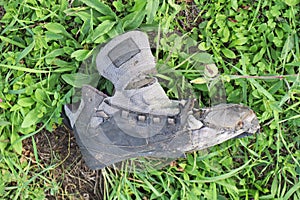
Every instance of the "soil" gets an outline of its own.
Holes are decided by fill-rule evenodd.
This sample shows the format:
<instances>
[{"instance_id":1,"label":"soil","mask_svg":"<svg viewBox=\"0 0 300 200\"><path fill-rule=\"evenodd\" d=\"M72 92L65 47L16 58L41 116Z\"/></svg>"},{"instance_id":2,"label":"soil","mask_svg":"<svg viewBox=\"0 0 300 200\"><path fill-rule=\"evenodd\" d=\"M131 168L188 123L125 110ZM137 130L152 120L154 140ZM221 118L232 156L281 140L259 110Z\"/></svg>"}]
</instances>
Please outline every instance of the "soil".
<instances>
[{"instance_id":1,"label":"soil","mask_svg":"<svg viewBox=\"0 0 300 200\"><path fill-rule=\"evenodd\" d=\"M45 193L48 200L57 199L68 199L99 200L103 199L101 184L101 170L91 170L86 166L76 142L73 132L64 126L57 127L52 133L45 130L35 135L34 136L35 142L37 146L38 155L40 164L45 167L55 164L55 168L50 172L51 176L50 180L55 180L61 187L61 189L57 191L55 195L51 195L50 191ZM28 157L29 156L34 158L33 154L34 150L31 137L23 141L23 155Z\"/></svg>"},{"instance_id":2,"label":"soil","mask_svg":"<svg viewBox=\"0 0 300 200\"><path fill-rule=\"evenodd\" d=\"M204 20L198 15L200 14L200 10L197 6L193 0L184 0L186 1L180 0L182 1L178 1L178 3L184 3L185 7L185 9L183 9L179 12L177 16L177 20L180 26L179 30L184 30L184 32L190 32L194 28L198 28L199 24Z\"/></svg>"},{"instance_id":3,"label":"soil","mask_svg":"<svg viewBox=\"0 0 300 200\"><path fill-rule=\"evenodd\" d=\"M5 10L3 6L0 6L0 21L5 14Z\"/></svg>"}]
</instances>

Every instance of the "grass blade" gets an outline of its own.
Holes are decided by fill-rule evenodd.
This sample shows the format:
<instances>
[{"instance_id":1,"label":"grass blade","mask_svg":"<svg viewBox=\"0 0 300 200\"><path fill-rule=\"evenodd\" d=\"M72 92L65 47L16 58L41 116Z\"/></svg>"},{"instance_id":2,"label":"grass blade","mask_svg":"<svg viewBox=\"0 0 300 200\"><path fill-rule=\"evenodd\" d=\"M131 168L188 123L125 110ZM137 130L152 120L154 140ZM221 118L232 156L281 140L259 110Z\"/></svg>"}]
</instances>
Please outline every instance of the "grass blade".
<instances>
[{"instance_id":1,"label":"grass blade","mask_svg":"<svg viewBox=\"0 0 300 200\"><path fill-rule=\"evenodd\" d=\"M0 40L3 40L1 41L6 42L19 47L21 48L25 48L26 46L23 44L19 42L13 40L9 38L2 36L0 36Z\"/></svg>"},{"instance_id":2,"label":"grass blade","mask_svg":"<svg viewBox=\"0 0 300 200\"><path fill-rule=\"evenodd\" d=\"M297 184L292 187L289 191L287 191L283 198L283 200L287 200L292 199L290 197L296 192L300 190L300 182L297 183Z\"/></svg>"},{"instance_id":3,"label":"grass blade","mask_svg":"<svg viewBox=\"0 0 300 200\"><path fill-rule=\"evenodd\" d=\"M16 66L8 65L0 64L0 67L2 67L15 70L20 71L31 73L49 73L49 71L45 70L41 70L28 68L24 67Z\"/></svg>"},{"instance_id":4,"label":"grass blade","mask_svg":"<svg viewBox=\"0 0 300 200\"><path fill-rule=\"evenodd\" d=\"M243 169L248 166L248 165L252 160L251 158L250 160L240 167L233 170L228 173L220 175L221 176L209 177L203 177L199 180L191 180L191 182L200 183L207 183L216 182L218 181L227 179L233 176Z\"/></svg>"},{"instance_id":5,"label":"grass blade","mask_svg":"<svg viewBox=\"0 0 300 200\"><path fill-rule=\"evenodd\" d=\"M90 7L94 9L100 13L104 15L114 17L112 18L117 18L115 13L114 13L110 7L98 0L80 0L84 3Z\"/></svg>"},{"instance_id":6,"label":"grass blade","mask_svg":"<svg viewBox=\"0 0 300 200\"><path fill-rule=\"evenodd\" d=\"M20 53L16 60L17 63L19 63L19 61L25 57L31 52L35 45L35 41L33 39L33 42Z\"/></svg>"}]
</instances>

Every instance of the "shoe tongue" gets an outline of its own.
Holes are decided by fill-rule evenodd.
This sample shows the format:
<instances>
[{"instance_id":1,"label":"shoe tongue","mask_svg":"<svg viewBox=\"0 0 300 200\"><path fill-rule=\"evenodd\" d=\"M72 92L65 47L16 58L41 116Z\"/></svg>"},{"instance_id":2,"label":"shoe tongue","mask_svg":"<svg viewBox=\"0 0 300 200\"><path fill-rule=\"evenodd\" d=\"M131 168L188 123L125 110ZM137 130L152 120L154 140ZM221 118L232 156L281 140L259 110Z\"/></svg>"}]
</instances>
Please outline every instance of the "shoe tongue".
<instances>
[{"instance_id":1,"label":"shoe tongue","mask_svg":"<svg viewBox=\"0 0 300 200\"><path fill-rule=\"evenodd\" d=\"M116 37L106 44L101 50L96 59L97 69L100 74L101 75L109 80L113 83L116 90L123 90L133 79L140 80L147 75L151 73L156 73L155 66L155 60L152 54L149 43L147 35L145 33L138 31L131 31Z\"/></svg>"},{"instance_id":2,"label":"shoe tongue","mask_svg":"<svg viewBox=\"0 0 300 200\"><path fill-rule=\"evenodd\" d=\"M122 41L116 46L108 52L108 56L116 68L118 68L122 65L127 62L131 59L136 55L141 52L141 51L132 38L128 38ZM116 39L118 39L117 37Z\"/></svg>"}]
</instances>

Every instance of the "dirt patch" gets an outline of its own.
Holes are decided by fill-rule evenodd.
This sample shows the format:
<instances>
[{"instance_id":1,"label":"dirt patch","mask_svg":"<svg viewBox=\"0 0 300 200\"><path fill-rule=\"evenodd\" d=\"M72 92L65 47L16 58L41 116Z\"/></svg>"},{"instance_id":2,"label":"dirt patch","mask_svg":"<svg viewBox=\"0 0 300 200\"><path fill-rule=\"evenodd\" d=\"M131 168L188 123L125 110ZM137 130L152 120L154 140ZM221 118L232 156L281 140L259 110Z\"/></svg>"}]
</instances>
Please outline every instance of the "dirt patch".
<instances>
[{"instance_id":1,"label":"dirt patch","mask_svg":"<svg viewBox=\"0 0 300 200\"><path fill-rule=\"evenodd\" d=\"M0 6L0 19L2 19L2 18L5 14L5 10L3 6Z\"/></svg>"},{"instance_id":2,"label":"dirt patch","mask_svg":"<svg viewBox=\"0 0 300 200\"><path fill-rule=\"evenodd\" d=\"M198 28L199 24L204 20L200 17L200 10L196 4L195 6L195 2L191 0L187 0L183 1L179 1L179 3L183 3L185 7L179 12L177 16L177 20L182 28L183 30L188 32L192 30L194 28Z\"/></svg>"},{"instance_id":3,"label":"dirt patch","mask_svg":"<svg viewBox=\"0 0 300 200\"><path fill-rule=\"evenodd\" d=\"M76 143L73 132L64 126L60 126L51 133L47 131L43 131L35 135L34 137L37 147L38 155L40 164L46 167L51 165L55 165L55 168L50 173L51 175L50 180L54 180L61 185L61 189L53 195L54 194L47 193L46 195L48 200L57 199L70 199L99 200L103 199L102 188L102 182L100 170L97 171L91 170L86 166L80 152L79 148ZM23 154L26 156L31 155L32 158L34 149L32 143L32 138L23 141L24 150Z\"/></svg>"}]
</instances>

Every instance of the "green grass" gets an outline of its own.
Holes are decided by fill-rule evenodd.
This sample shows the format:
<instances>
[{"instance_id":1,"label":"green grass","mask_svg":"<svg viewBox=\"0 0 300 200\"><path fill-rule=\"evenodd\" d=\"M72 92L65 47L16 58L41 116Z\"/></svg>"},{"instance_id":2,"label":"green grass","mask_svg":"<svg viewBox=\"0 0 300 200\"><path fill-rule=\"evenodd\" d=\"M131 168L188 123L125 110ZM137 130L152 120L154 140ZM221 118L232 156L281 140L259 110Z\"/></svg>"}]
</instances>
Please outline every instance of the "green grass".
<instances>
[{"instance_id":1,"label":"green grass","mask_svg":"<svg viewBox=\"0 0 300 200\"><path fill-rule=\"evenodd\" d=\"M171 0L152 1L136 0L110 2L106 1L86 0L70 2L63 0L41 0L13 1L5 0L0 3L7 11L0 21L0 98L2 102L0 106L0 199L44 199L45 191L55 195L59 193L59 184L51 175L52 166L41 167L37 153L35 156L36 164L30 160L20 161L22 150L22 140L38 133L43 128L50 130L62 121L60 115L63 105L70 100L72 93L71 87L65 81L66 74L75 74L82 61L88 57L98 45L110 38L125 31L152 26L157 26L186 33L200 44L201 48L212 54L225 82L228 102L241 103L249 106L256 112L262 127L261 133L247 138L232 140L211 148L207 151L188 154L186 159L180 159L171 166L159 171L139 172L131 173L106 169L102 171L105 181L105 194L108 199L300 199L300 193L300 133L300 81L299 72L300 64L299 35L300 29L299 0L278 0L256 1L216 0L212 1L196 0L193 9L198 8L197 16L189 16L189 10L193 7L183 3L179 5ZM195 72L184 72L189 81L198 76ZM194 89L204 93L208 90L201 85L193 84ZM202 104L206 104L208 100L204 95ZM181 19L180 24L175 18Z\"/></svg>"}]
</instances>

